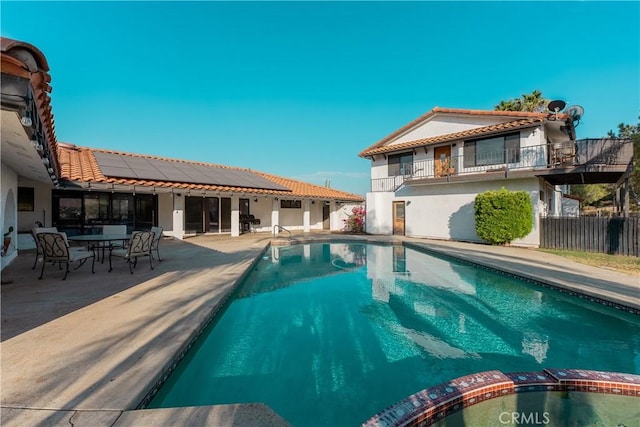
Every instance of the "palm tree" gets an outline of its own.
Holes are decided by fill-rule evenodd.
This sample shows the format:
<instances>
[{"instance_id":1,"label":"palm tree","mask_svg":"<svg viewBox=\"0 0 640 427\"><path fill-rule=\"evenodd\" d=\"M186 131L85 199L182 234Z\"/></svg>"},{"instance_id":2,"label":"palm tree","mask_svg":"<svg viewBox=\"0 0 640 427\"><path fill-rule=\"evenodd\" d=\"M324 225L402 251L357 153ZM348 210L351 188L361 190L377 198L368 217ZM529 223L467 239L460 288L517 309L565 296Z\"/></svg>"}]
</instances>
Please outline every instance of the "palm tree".
<instances>
[{"instance_id":1,"label":"palm tree","mask_svg":"<svg viewBox=\"0 0 640 427\"><path fill-rule=\"evenodd\" d=\"M538 112L546 111L549 101L542 96L542 91L535 90L530 94L522 94L522 98L517 98L505 101L505 100L500 101L500 103L493 108L498 111L515 111Z\"/></svg>"}]
</instances>

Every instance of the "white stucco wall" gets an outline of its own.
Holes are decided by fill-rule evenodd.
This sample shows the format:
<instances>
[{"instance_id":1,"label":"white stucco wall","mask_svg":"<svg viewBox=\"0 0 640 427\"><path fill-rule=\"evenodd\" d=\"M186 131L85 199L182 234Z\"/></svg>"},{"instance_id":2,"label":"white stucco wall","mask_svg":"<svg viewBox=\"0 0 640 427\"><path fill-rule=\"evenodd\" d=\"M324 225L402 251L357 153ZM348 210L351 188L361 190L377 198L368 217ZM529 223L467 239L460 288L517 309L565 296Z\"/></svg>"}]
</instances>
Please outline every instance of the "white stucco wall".
<instances>
[{"instance_id":1,"label":"white stucco wall","mask_svg":"<svg viewBox=\"0 0 640 427\"><path fill-rule=\"evenodd\" d=\"M303 216L304 208L280 208L279 219L279 225L286 228L290 230L303 230Z\"/></svg>"},{"instance_id":2,"label":"white stucco wall","mask_svg":"<svg viewBox=\"0 0 640 427\"><path fill-rule=\"evenodd\" d=\"M405 230L407 236L468 241L482 241L475 232L474 203L476 195L487 190L498 190L503 187L512 191L524 191L529 192L534 212L534 226L532 232L524 238L512 242L513 245L528 246L539 246L539 225L537 219L540 208L539 199L539 193L540 187L538 178L523 178L506 180L423 186L405 187L395 199L400 200L405 200L406 208Z\"/></svg>"},{"instance_id":3,"label":"white stucco wall","mask_svg":"<svg viewBox=\"0 0 640 427\"><path fill-rule=\"evenodd\" d=\"M539 216L542 205L539 200L540 183L538 178L531 178L463 183L451 183L439 185L405 186L395 196L391 193L367 193L367 229L369 233L388 235L392 234L392 201L404 201L406 206L405 213L405 234L412 237L481 242L475 231L474 204L476 195L486 190L498 190L503 187L513 191L527 191L530 195L534 212L534 224L532 232L524 238L511 242L514 245L535 247L539 245Z\"/></svg>"},{"instance_id":4,"label":"white stucco wall","mask_svg":"<svg viewBox=\"0 0 640 427\"><path fill-rule=\"evenodd\" d=\"M250 214L255 216L254 217L260 220L260 225L255 227L256 231L264 232L268 232L272 231L273 224L272 223L272 211L273 203L272 198L258 197L250 198Z\"/></svg>"},{"instance_id":5,"label":"white stucco wall","mask_svg":"<svg viewBox=\"0 0 640 427\"><path fill-rule=\"evenodd\" d=\"M170 193L159 193L157 197L158 197L158 226L163 227L163 234L170 235L173 231L173 198L174 196Z\"/></svg>"},{"instance_id":6,"label":"white stucco wall","mask_svg":"<svg viewBox=\"0 0 640 427\"><path fill-rule=\"evenodd\" d=\"M174 237L178 239L183 239L185 234L184 231L184 223L185 197L177 193L173 195L172 214L172 226L169 232L165 231L164 235L169 235Z\"/></svg>"},{"instance_id":7,"label":"white stucco wall","mask_svg":"<svg viewBox=\"0 0 640 427\"><path fill-rule=\"evenodd\" d=\"M279 208L279 212L278 225L286 228L290 230L304 230L304 221L305 209L308 209L309 221L309 230L323 230L322 212L324 201L315 199L313 204L310 200L302 200L302 206L300 209L294 208ZM263 229L258 229L258 231L272 231L273 224ZM272 206L270 201L265 204L265 210L267 205ZM258 217L254 212L252 207L251 213ZM342 212L342 207L339 207L338 212ZM264 217L271 216L271 211ZM338 220L342 220L343 216L339 216Z\"/></svg>"},{"instance_id":8,"label":"white stucco wall","mask_svg":"<svg viewBox=\"0 0 640 427\"><path fill-rule=\"evenodd\" d=\"M28 187L34 189L34 211L30 212L24 211L18 212L18 228L19 232L30 232L35 225L35 221L41 221L45 227L51 227L52 219L52 191L53 187L51 183L46 183L30 180L19 176L17 185L20 187Z\"/></svg>"},{"instance_id":9,"label":"white stucco wall","mask_svg":"<svg viewBox=\"0 0 640 427\"><path fill-rule=\"evenodd\" d=\"M478 116L462 115L458 116L452 115L442 115L436 114L423 123L417 125L417 127L400 136L389 145L392 145L445 134L458 132L466 130L514 120L513 117Z\"/></svg>"},{"instance_id":10,"label":"white stucco wall","mask_svg":"<svg viewBox=\"0 0 640 427\"><path fill-rule=\"evenodd\" d=\"M17 256L17 235L18 227L17 204L17 198L18 176L16 171L4 163L0 163L0 192L1 196L0 203L0 223L2 226L2 234L8 231L10 225L15 229L11 235L12 239L12 243L8 250L6 255L1 257L0 264L2 269L13 261Z\"/></svg>"},{"instance_id":11,"label":"white stucco wall","mask_svg":"<svg viewBox=\"0 0 640 427\"><path fill-rule=\"evenodd\" d=\"M372 234L388 235L392 234L393 229L392 224L392 202L395 198L393 193L383 192L375 193L370 191L366 196L366 229L367 233Z\"/></svg>"}]
</instances>

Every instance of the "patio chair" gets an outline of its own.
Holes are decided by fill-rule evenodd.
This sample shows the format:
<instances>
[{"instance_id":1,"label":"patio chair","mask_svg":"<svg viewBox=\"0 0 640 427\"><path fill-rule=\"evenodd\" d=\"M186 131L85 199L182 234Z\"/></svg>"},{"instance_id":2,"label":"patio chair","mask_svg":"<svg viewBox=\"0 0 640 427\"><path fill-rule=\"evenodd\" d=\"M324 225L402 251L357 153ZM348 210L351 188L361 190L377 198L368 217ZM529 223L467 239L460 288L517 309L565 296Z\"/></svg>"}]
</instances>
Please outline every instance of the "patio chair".
<instances>
[{"instance_id":1,"label":"patio chair","mask_svg":"<svg viewBox=\"0 0 640 427\"><path fill-rule=\"evenodd\" d=\"M106 235L110 234L117 235L127 235L127 225L103 225L101 234ZM104 262L105 249L121 248L125 248L124 242L117 243L109 242L98 242L96 246L102 250L102 262Z\"/></svg>"},{"instance_id":2,"label":"patio chair","mask_svg":"<svg viewBox=\"0 0 640 427\"><path fill-rule=\"evenodd\" d=\"M66 233L60 232L43 232L36 235L43 254L43 263L39 279L42 279L46 262L57 262L61 265L65 262L65 274L62 280L65 280L69 271L69 264L76 261L80 264L73 269L81 267L90 257L92 260L92 273L95 274L95 252L77 248L70 250L66 237Z\"/></svg>"},{"instance_id":3,"label":"patio chair","mask_svg":"<svg viewBox=\"0 0 640 427\"><path fill-rule=\"evenodd\" d=\"M39 258L42 256L43 252L42 246L41 246L37 237L37 234L47 232L58 232L57 227L38 227L40 226L32 228L31 233L36 245L35 260L32 269L35 269Z\"/></svg>"},{"instance_id":4,"label":"patio chair","mask_svg":"<svg viewBox=\"0 0 640 427\"><path fill-rule=\"evenodd\" d=\"M159 242L161 239L163 235L163 228L161 227L152 227L150 231L154 233L154 237L152 242L151 253L152 257L153 255L153 251L155 251L157 255L158 261L162 262L159 252Z\"/></svg>"},{"instance_id":5,"label":"patio chair","mask_svg":"<svg viewBox=\"0 0 640 427\"><path fill-rule=\"evenodd\" d=\"M128 247L119 249L115 248L110 249L109 254L109 272L112 272L112 256L121 257L125 259L129 265L130 273L133 274L133 269L137 264L138 257L148 256L150 261L150 266L153 271L153 258L151 254L151 248L154 237L154 233L150 231L134 231L131 236Z\"/></svg>"}]
</instances>

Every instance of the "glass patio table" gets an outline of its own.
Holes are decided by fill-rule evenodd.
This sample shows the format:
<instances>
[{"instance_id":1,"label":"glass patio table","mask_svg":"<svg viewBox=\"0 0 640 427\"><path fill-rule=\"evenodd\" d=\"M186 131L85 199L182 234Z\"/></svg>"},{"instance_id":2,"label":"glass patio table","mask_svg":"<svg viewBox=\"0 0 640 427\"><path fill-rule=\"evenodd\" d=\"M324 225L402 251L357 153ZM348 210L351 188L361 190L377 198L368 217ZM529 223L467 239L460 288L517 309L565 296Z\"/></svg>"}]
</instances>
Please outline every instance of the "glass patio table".
<instances>
[{"instance_id":1,"label":"glass patio table","mask_svg":"<svg viewBox=\"0 0 640 427\"><path fill-rule=\"evenodd\" d=\"M131 234L95 234L91 235L82 235L70 236L66 239L70 241L81 242L85 242L89 245L91 249L102 249L102 262L104 262L104 255L105 245L91 246L90 243L107 243L108 241L110 247L111 242L121 241L124 247L131 237Z\"/></svg>"}]
</instances>

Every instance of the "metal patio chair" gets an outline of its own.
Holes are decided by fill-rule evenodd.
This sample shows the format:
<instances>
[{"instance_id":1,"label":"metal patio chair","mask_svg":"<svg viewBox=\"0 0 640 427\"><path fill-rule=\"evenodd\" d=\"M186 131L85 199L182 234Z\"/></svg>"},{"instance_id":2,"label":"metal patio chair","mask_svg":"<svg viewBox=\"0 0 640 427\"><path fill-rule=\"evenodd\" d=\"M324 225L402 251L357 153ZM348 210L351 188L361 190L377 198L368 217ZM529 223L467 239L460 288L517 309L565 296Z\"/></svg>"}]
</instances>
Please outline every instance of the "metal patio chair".
<instances>
[{"instance_id":1,"label":"metal patio chair","mask_svg":"<svg viewBox=\"0 0 640 427\"><path fill-rule=\"evenodd\" d=\"M134 231L131 236L128 247L119 249L115 248L110 249L109 254L109 272L112 272L112 256L120 257L125 259L129 265L130 273L133 274L133 269L137 264L138 258L141 257L148 256L150 261L150 266L153 271L153 258L151 254L151 248L154 237L154 233L150 231Z\"/></svg>"},{"instance_id":2,"label":"metal patio chair","mask_svg":"<svg viewBox=\"0 0 640 427\"><path fill-rule=\"evenodd\" d=\"M41 246L37 237L37 234L47 232L58 232L57 227L38 227L40 226L32 228L31 233L36 245L35 260L32 269L35 269L39 259L43 254L43 250Z\"/></svg>"},{"instance_id":3,"label":"metal patio chair","mask_svg":"<svg viewBox=\"0 0 640 427\"><path fill-rule=\"evenodd\" d=\"M164 228L155 226L151 228L151 232L155 233L154 234L154 237L152 242L151 253L153 257L153 251L155 251L157 255L158 261L162 261L160 257L159 250L159 243L163 235L163 229Z\"/></svg>"},{"instance_id":4,"label":"metal patio chair","mask_svg":"<svg viewBox=\"0 0 640 427\"><path fill-rule=\"evenodd\" d=\"M65 262L65 274L62 280L65 280L69 272L69 264L79 261L79 265L73 270L80 268L90 257L92 260L92 274L95 274L95 252L82 249L70 250L68 243L66 239L66 234L62 232L44 232L37 234L38 242L42 249L43 261L41 272L39 279L42 279L46 262L60 263L60 268Z\"/></svg>"}]
</instances>

